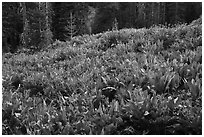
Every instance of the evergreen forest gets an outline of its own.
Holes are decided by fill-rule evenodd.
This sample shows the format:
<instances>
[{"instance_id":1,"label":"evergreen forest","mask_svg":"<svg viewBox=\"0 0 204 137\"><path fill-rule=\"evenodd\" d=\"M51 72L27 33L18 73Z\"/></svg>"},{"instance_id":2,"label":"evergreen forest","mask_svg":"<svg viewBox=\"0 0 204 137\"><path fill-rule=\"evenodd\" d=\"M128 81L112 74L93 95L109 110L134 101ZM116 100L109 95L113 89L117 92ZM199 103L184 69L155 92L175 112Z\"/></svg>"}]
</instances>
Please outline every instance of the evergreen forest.
<instances>
[{"instance_id":1,"label":"evergreen forest","mask_svg":"<svg viewBox=\"0 0 204 137\"><path fill-rule=\"evenodd\" d=\"M57 40L64 41L68 40L74 36L88 34L94 34L103 32L114 29L131 28L141 28L145 27L148 28L154 25L171 25L179 23L189 23L198 18L199 18L202 12L202 3L196 2L159 2L114 2L110 3L104 2L55 2L51 3L47 2L3 2L2 5L2 42L3 52L15 52L19 49L26 48L34 50L38 50L43 48Z\"/></svg>"}]
</instances>

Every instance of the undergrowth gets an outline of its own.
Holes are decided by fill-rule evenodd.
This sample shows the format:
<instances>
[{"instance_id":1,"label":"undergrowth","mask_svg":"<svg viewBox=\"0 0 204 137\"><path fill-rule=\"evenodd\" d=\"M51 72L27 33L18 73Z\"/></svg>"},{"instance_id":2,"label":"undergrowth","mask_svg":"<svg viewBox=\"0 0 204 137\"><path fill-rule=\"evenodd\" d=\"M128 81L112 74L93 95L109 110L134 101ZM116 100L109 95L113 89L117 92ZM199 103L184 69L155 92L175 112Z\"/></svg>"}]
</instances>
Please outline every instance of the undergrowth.
<instances>
[{"instance_id":1,"label":"undergrowth","mask_svg":"<svg viewBox=\"0 0 204 137\"><path fill-rule=\"evenodd\" d=\"M167 135L168 134L202 134L202 71L202 25L199 20L189 25L183 24L172 27L159 26L155 26L148 29L124 29L116 31L111 31L89 36L87 35L74 37L72 41L63 42L57 41L45 50L32 54L28 51L20 52L17 54L3 54L2 67L3 72L2 75L2 95L3 99L2 104L2 134L20 134L39 135L60 134L64 135L71 134L105 135L112 134L116 135L129 134Z\"/></svg>"}]
</instances>

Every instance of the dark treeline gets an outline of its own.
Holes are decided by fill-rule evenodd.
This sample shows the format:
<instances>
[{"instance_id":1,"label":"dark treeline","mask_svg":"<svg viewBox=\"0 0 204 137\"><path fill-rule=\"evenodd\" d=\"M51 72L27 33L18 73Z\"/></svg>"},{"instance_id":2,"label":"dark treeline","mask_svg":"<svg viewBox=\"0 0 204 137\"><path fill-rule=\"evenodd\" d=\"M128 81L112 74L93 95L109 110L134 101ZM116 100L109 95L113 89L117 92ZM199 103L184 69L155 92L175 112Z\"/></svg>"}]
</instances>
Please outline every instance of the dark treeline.
<instances>
[{"instance_id":1,"label":"dark treeline","mask_svg":"<svg viewBox=\"0 0 204 137\"><path fill-rule=\"evenodd\" d=\"M148 27L155 25L164 24L162 25L181 23L188 23L200 17L202 13L202 2L172 2L174 3L166 2L134 2L136 3L128 2L120 2L104 3L100 2L94 3L86 2L68 2L64 3L60 2L51 3L45 2L2 2L2 25L3 30L2 37L2 42L3 52L16 52L20 48L39 49L44 48L45 45L49 45L53 41L57 39L63 41L70 40L73 36L87 34L93 34L115 29L130 28L137 28Z\"/></svg>"}]
</instances>

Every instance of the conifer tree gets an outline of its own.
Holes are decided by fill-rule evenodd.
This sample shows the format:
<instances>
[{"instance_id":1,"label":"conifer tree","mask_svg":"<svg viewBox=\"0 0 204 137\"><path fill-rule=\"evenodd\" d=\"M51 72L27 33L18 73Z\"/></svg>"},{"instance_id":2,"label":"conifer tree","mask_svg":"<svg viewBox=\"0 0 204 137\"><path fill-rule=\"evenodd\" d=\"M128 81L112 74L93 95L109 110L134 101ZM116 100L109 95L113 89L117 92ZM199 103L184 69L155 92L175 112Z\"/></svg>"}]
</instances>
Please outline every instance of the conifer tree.
<instances>
[{"instance_id":1,"label":"conifer tree","mask_svg":"<svg viewBox=\"0 0 204 137\"><path fill-rule=\"evenodd\" d=\"M44 19L45 17L45 23L46 21L45 26L44 32L43 35L44 33L44 38L45 44L47 47L50 43L51 45L53 35L51 31L51 19L52 21L51 15L52 11L51 4L47 2L45 2L45 14Z\"/></svg>"},{"instance_id":2,"label":"conifer tree","mask_svg":"<svg viewBox=\"0 0 204 137\"><path fill-rule=\"evenodd\" d=\"M64 34L66 38L71 39L72 39L75 34L76 36L76 34L78 30L77 31L76 21L76 17L72 14L74 13L70 12L69 20L67 20L67 25L65 26L66 34Z\"/></svg>"},{"instance_id":3,"label":"conifer tree","mask_svg":"<svg viewBox=\"0 0 204 137\"><path fill-rule=\"evenodd\" d=\"M27 12L26 3L24 2L20 3L22 4L22 8L23 20L23 32L21 38L21 42L22 40L23 47L27 47L28 45L29 37L28 39L29 27L27 16Z\"/></svg>"},{"instance_id":4,"label":"conifer tree","mask_svg":"<svg viewBox=\"0 0 204 137\"><path fill-rule=\"evenodd\" d=\"M116 18L115 18L113 22L112 29L113 30L118 30L118 22Z\"/></svg>"},{"instance_id":5,"label":"conifer tree","mask_svg":"<svg viewBox=\"0 0 204 137\"><path fill-rule=\"evenodd\" d=\"M43 2L38 2L34 3L22 3L23 11L23 15L24 29L22 37L24 47L29 48L36 50L38 50L45 47L51 43L52 39L52 33L50 27L51 18L50 13L51 12L50 8L51 8L49 3Z\"/></svg>"}]
</instances>

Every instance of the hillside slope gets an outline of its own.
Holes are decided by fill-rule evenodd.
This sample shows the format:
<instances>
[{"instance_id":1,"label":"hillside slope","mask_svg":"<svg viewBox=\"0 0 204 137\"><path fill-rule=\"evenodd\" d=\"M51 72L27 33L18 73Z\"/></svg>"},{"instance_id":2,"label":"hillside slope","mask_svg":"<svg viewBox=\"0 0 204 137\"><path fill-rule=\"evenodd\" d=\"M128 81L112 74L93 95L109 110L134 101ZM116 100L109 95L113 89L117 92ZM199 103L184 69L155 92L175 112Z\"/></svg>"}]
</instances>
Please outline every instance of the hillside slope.
<instances>
[{"instance_id":1,"label":"hillside slope","mask_svg":"<svg viewBox=\"0 0 204 137\"><path fill-rule=\"evenodd\" d=\"M165 134L202 134L202 105L201 101L202 93L202 27L201 18L189 25L182 24L172 27L156 26L149 29L124 29L116 31L110 31L94 35L87 35L74 37L72 41L63 42L57 41L45 50L38 53L30 54L24 52L15 55L7 54L3 55L2 66L2 89L2 94L3 98L2 105L2 128L3 134L95 134L99 135L104 134Z\"/></svg>"}]
</instances>

